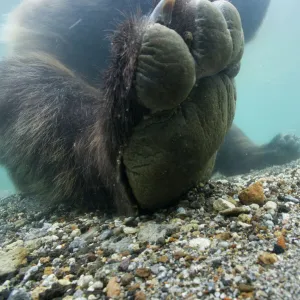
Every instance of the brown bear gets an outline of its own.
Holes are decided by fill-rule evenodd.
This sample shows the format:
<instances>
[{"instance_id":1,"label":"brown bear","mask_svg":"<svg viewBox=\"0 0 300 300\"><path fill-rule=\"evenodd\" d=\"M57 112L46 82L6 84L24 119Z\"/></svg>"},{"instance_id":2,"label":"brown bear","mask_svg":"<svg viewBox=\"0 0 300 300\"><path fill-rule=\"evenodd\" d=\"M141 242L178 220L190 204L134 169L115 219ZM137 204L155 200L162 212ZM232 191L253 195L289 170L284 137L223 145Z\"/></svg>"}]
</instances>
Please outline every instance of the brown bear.
<instances>
[{"instance_id":1,"label":"brown bear","mask_svg":"<svg viewBox=\"0 0 300 300\"><path fill-rule=\"evenodd\" d=\"M135 206L151 210L171 204L183 193L200 181L207 180L213 171L215 159L226 134L230 130L235 110L236 93L234 79L238 72L243 51L244 41L241 19L235 7L227 1L189 0L160 0L150 14L148 1L141 1L138 9L128 0L88 0L24 0L9 16L5 29L8 53L0 64L0 162L8 171L17 188L25 194L34 194L46 201L74 201L97 202L102 209L116 208L120 213L132 214ZM241 171L226 165L227 158L222 158L222 153L235 146L225 142L219 153L215 169L229 174ZM241 159L245 158L242 140L248 139L240 133L236 146L241 148ZM257 155L253 155L251 166L255 166ZM255 146L251 149L253 153L262 147ZM249 39L257 28L250 29ZM274 149L282 149L280 141ZM291 147L295 150L296 141Z\"/></svg>"}]
</instances>

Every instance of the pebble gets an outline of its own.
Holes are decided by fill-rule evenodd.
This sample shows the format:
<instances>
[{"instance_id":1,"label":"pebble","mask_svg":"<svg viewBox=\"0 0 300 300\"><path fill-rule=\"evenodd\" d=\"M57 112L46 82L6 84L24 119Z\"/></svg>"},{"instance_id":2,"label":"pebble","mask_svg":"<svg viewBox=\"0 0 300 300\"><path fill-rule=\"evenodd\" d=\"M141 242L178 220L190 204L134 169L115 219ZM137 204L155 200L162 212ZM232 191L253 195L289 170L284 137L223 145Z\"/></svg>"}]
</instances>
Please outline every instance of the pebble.
<instances>
[{"instance_id":1,"label":"pebble","mask_svg":"<svg viewBox=\"0 0 300 300\"><path fill-rule=\"evenodd\" d=\"M239 199L241 203L245 205L249 205L254 203L260 205L260 206L264 204L265 198L263 187L261 183L262 182L255 182L255 183L251 185L247 188L242 191L238 196Z\"/></svg>"},{"instance_id":2,"label":"pebble","mask_svg":"<svg viewBox=\"0 0 300 300\"><path fill-rule=\"evenodd\" d=\"M235 205L228 201L221 198L218 199L213 202L213 208L217 211L222 211L227 209L231 209L235 208Z\"/></svg>"},{"instance_id":3,"label":"pebble","mask_svg":"<svg viewBox=\"0 0 300 300\"><path fill-rule=\"evenodd\" d=\"M189 242L189 246L192 247L198 247L196 248L200 251L203 251L210 246L211 243L209 239L205 238L194 238L196 239L191 239Z\"/></svg>"},{"instance_id":4,"label":"pebble","mask_svg":"<svg viewBox=\"0 0 300 300\"><path fill-rule=\"evenodd\" d=\"M81 234L81 230L77 228L78 229L73 230L70 235L71 238L73 238L77 236L80 236Z\"/></svg>"},{"instance_id":5,"label":"pebble","mask_svg":"<svg viewBox=\"0 0 300 300\"><path fill-rule=\"evenodd\" d=\"M263 207L265 208L263 209L270 210L274 210L274 212L277 208L277 203L273 201L267 201Z\"/></svg>"},{"instance_id":6,"label":"pebble","mask_svg":"<svg viewBox=\"0 0 300 300\"><path fill-rule=\"evenodd\" d=\"M138 228L130 227L124 227L123 230L124 233L127 234L134 234L138 232Z\"/></svg>"},{"instance_id":7,"label":"pebble","mask_svg":"<svg viewBox=\"0 0 300 300\"><path fill-rule=\"evenodd\" d=\"M13 295L12 291L21 291L23 299L100 299L105 298L166 300L171 299L237 299L245 297L256 299L292 299L298 287L297 277L299 272L298 258L300 254L300 206L294 201L300 197L300 172L298 167L285 169L272 167L269 172L264 170L232 177L222 181L212 179L208 184L202 185L190 191L177 206L157 211L156 213L127 218L107 215L95 210L90 212L60 210L62 206L58 206L47 215L30 211L37 208L35 203L28 214L26 208L30 201L21 201L14 196L9 202L0 205L0 252L6 254L15 249L25 248L26 254L12 273L8 273L9 280L0 282L0 299L6 299ZM244 205L238 196L256 182L262 182L264 192L268 200L261 206L255 203ZM230 206L224 210L216 209L218 202ZM8 260L4 262L9 266L13 260ZM286 197L282 200L286 194L294 198Z\"/></svg>"},{"instance_id":8,"label":"pebble","mask_svg":"<svg viewBox=\"0 0 300 300\"><path fill-rule=\"evenodd\" d=\"M30 300L31 298L30 296L25 290L21 289L17 289L13 290L10 294L8 298L8 300Z\"/></svg>"},{"instance_id":9,"label":"pebble","mask_svg":"<svg viewBox=\"0 0 300 300\"><path fill-rule=\"evenodd\" d=\"M241 214L246 214L251 212L250 207L234 207L236 208L228 209L224 210L219 213L223 215L226 216L237 216Z\"/></svg>"},{"instance_id":10,"label":"pebble","mask_svg":"<svg viewBox=\"0 0 300 300\"><path fill-rule=\"evenodd\" d=\"M93 276L91 275L81 275L77 283L79 287L83 288L87 288L89 285L89 283L93 281Z\"/></svg>"}]
</instances>

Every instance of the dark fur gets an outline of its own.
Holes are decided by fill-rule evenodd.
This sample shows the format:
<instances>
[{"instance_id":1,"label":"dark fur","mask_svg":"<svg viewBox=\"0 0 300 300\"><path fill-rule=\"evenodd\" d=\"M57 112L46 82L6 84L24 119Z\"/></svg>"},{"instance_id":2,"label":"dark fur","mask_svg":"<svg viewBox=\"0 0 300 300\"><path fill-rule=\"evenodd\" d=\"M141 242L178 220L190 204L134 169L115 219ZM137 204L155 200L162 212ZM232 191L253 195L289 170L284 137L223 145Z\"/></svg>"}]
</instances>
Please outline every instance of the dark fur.
<instances>
[{"instance_id":1,"label":"dark fur","mask_svg":"<svg viewBox=\"0 0 300 300\"><path fill-rule=\"evenodd\" d=\"M139 5L133 5L134 1L114 0L46 0L43 5L21 5L17 19L21 27L12 35L14 39L8 42L13 51L0 63L0 163L7 168L18 189L25 193L36 194L47 201L63 200L76 201L88 199L97 203L105 209L115 207L122 212L129 213L134 200L128 186L119 153L127 141L132 129L147 112L135 102L135 92L133 87L135 64L141 38L147 19L137 12ZM143 13L150 9L152 1L142 1L141 9ZM131 17L119 26L115 27L132 10L136 17ZM181 29L184 35L184 24L177 24L174 19L171 26ZM257 24L249 27L249 38L257 28ZM112 40L104 37L112 33ZM177 3L176 9L180 9Z\"/></svg>"},{"instance_id":2,"label":"dark fur","mask_svg":"<svg viewBox=\"0 0 300 300\"><path fill-rule=\"evenodd\" d=\"M46 200L66 200L94 199L104 207L116 207L123 212L128 212L131 206L129 193L122 181L127 179L117 176L122 174L122 162L118 162L118 154L130 133L131 129L145 113L134 101L134 94L132 83L135 63L141 35L146 19L140 17L130 18L113 33L111 39L113 46L111 54L111 63L102 80L100 72L103 68L103 59L107 52L106 42L102 44L103 39L109 32L105 31L112 16L108 16L107 10L113 12L110 1L93 0L90 7L87 2L64 0L67 5L65 10L59 5L59 1L53 1L41 6L23 8L19 19L21 26L31 30L24 36L16 37L11 55L2 61L0 67L0 80L1 84L0 99L0 161L8 170L15 184L22 192L37 194ZM70 30L70 26L80 18L89 23L76 26ZM50 34L38 35L35 28L44 30ZM107 200L116 199L116 203ZM92 63L88 58L91 54ZM103 21L100 16L105 16Z\"/></svg>"}]
</instances>

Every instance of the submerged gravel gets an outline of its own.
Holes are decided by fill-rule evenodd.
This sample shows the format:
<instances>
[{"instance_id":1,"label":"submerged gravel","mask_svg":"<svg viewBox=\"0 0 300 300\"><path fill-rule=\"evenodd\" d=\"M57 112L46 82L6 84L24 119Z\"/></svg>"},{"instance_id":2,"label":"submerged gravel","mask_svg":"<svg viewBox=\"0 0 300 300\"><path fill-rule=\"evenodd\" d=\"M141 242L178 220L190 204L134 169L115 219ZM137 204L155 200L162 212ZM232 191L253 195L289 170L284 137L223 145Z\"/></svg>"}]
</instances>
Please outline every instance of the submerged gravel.
<instances>
[{"instance_id":1,"label":"submerged gravel","mask_svg":"<svg viewBox=\"0 0 300 300\"><path fill-rule=\"evenodd\" d=\"M208 183L192 190L175 206L150 215L143 215L133 218L113 217L97 212L84 212L62 205L54 207L46 206L33 199L22 198L16 195L5 198L0 201L0 299L133 299L137 300L150 299L300 299L300 204L300 160L281 167L274 167L244 175L227 178L216 176Z\"/></svg>"}]
</instances>

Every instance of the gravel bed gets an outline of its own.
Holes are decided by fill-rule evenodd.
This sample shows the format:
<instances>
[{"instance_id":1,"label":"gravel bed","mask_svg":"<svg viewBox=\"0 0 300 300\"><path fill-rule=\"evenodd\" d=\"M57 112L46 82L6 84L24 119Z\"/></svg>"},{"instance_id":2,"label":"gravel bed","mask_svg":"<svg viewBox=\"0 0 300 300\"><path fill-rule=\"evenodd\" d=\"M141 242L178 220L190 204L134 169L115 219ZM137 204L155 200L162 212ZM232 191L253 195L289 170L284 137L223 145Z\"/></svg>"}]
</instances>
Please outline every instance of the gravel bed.
<instances>
[{"instance_id":1,"label":"gravel bed","mask_svg":"<svg viewBox=\"0 0 300 300\"><path fill-rule=\"evenodd\" d=\"M300 299L300 204L300 160L280 167L274 167L244 175L227 178L217 175L209 182L189 191L176 206L151 214L128 218L105 215L97 211L89 212L63 205L52 207L36 200L14 195L0 200L0 299L20 300L33 299L151 299L155 300L170 299Z\"/></svg>"}]
</instances>

